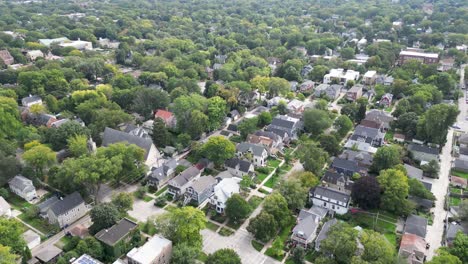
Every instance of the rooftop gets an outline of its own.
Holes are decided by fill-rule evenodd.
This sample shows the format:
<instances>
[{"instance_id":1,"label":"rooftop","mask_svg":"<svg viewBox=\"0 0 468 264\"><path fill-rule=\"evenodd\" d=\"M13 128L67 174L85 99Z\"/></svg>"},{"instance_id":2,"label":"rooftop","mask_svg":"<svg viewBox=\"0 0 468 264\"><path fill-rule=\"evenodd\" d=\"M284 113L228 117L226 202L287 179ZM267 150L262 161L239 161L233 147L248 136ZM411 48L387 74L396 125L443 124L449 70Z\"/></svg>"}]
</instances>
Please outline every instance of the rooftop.
<instances>
[{"instance_id":1,"label":"rooftop","mask_svg":"<svg viewBox=\"0 0 468 264\"><path fill-rule=\"evenodd\" d=\"M426 218L415 215L411 215L407 217L404 228L404 233L414 234L423 238L426 236L428 220Z\"/></svg>"},{"instance_id":2,"label":"rooftop","mask_svg":"<svg viewBox=\"0 0 468 264\"><path fill-rule=\"evenodd\" d=\"M435 53L426 53L414 51L401 51L400 54L400 56L409 56L420 57L433 58L437 59L439 56L439 54Z\"/></svg>"},{"instance_id":3,"label":"rooftop","mask_svg":"<svg viewBox=\"0 0 468 264\"><path fill-rule=\"evenodd\" d=\"M172 247L172 242L166 238L156 235L151 238L142 246L138 248L134 248L129 252L127 253L127 257L130 258L136 262L142 264L149 264L154 263L153 260L159 256L163 252L166 247Z\"/></svg>"},{"instance_id":4,"label":"rooftop","mask_svg":"<svg viewBox=\"0 0 468 264\"><path fill-rule=\"evenodd\" d=\"M59 200L53 204L50 208L54 213L57 216L67 213L70 210L74 208L83 203L85 202L79 193L75 191L75 192L71 194L64 197L63 199Z\"/></svg>"},{"instance_id":5,"label":"rooftop","mask_svg":"<svg viewBox=\"0 0 468 264\"><path fill-rule=\"evenodd\" d=\"M100 231L95 235L96 239L97 239L106 244L111 246L115 244L127 235L138 226L137 223L134 222L126 218L122 219L118 223L107 229L104 229Z\"/></svg>"}]
</instances>

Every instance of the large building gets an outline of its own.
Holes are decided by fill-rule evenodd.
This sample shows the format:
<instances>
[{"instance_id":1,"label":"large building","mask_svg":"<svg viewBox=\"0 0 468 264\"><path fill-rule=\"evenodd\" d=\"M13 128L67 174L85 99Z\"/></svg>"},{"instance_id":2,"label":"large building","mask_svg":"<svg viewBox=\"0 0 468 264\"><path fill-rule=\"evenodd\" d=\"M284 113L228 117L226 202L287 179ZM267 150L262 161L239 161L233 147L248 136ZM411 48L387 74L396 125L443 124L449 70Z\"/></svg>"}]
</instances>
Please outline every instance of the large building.
<instances>
[{"instance_id":1,"label":"large building","mask_svg":"<svg viewBox=\"0 0 468 264\"><path fill-rule=\"evenodd\" d=\"M323 81L324 84L328 84L334 82L341 84L346 85L348 81L357 81L359 78L360 74L358 71L342 69L331 69L329 73L324 76Z\"/></svg>"},{"instance_id":2,"label":"large building","mask_svg":"<svg viewBox=\"0 0 468 264\"><path fill-rule=\"evenodd\" d=\"M439 63L439 54L435 53L426 53L415 50L405 50L400 52L398 62L400 66L410 60L417 60L425 64L435 64Z\"/></svg>"},{"instance_id":3,"label":"large building","mask_svg":"<svg viewBox=\"0 0 468 264\"><path fill-rule=\"evenodd\" d=\"M170 263L172 252L172 242L167 239L157 235L156 235L151 238L142 246L137 248L133 248L130 252L127 253L127 259L129 264L165 264Z\"/></svg>"}]
</instances>

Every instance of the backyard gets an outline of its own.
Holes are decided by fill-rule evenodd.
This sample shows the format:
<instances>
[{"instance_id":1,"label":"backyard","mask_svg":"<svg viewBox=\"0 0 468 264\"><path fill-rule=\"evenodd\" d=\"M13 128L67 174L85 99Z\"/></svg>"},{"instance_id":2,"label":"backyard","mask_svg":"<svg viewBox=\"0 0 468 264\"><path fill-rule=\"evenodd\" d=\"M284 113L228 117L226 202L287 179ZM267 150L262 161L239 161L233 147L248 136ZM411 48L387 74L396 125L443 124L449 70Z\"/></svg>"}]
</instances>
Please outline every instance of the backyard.
<instances>
[{"instance_id":1,"label":"backyard","mask_svg":"<svg viewBox=\"0 0 468 264\"><path fill-rule=\"evenodd\" d=\"M468 173L460 171L454 170L452 168L451 173L451 175L456 176L463 178L468 179Z\"/></svg>"},{"instance_id":2,"label":"backyard","mask_svg":"<svg viewBox=\"0 0 468 264\"><path fill-rule=\"evenodd\" d=\"M397 217L386 212L379 212L375 213L367 212L360 212L349 215L351 216L349 223L353 226L358 226L369 229L374 230L384 235L391 244L397 246L397 236L395 232L396 231Z\"/></svg>"}]
</instances>

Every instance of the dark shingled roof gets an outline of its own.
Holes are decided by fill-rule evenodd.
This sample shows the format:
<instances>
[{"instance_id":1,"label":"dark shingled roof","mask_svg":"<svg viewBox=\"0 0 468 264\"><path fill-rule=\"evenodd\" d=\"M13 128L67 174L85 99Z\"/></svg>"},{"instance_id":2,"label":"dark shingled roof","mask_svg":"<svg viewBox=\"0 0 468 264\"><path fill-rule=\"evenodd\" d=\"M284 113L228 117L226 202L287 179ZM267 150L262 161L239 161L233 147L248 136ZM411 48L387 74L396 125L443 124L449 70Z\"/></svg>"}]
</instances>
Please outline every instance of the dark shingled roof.
<instances>
[{"instance_id":1,"label":"dark shingled roof","mask_svg":"<svg viewBox=\"0 0 468 264\"><path fill-rule=\"evenodd\" d=\"M412 151L421 152L434 155L438 155L439 154L439 150L437 148L433 148L423 145L414 144L410 144L408 148Z\"/></svg>"},{"instance_id":2,"label":"dark shingled roof","mask_svg":"<svg viewBox=\"0 0 468 264\"><path fill-rule=\"evenodd\" d=\"M348 203L350 199L350 196L344 193L334 190L330 188L319 186L318 186L311 190L311 193L321 195L319 196L330 198L341 202Z\"/></svg>"},{"instance_id":3,"label":"dark shingled roof","mask_svg":"<svg viewBox=\"0 0 468 264\"><path fill-rule=\"evenodd\" d=\"M63 200L60 200L53 204L50 208L55 215L58 216L63 214L83 203L84 203L84 201L80 194L77 192L75 192L63 198Z\"/></svg>"},{"instance_id":4,"label":"dark shingled roof","mask_svg":"<svg viewBox=\"0 0 468 264\"><path fill-rule=\"evenodd\" d=\"M427 219L416 215L409 215L405 223L404 232L404 233L408 233L412 234L425 238L427 230L427 226L428 222Z\"/></svg>"},{"instance_id":5,"label":"dark shingled roof","mask_svg":"<svg viewBox=\"0 0 468 264\"><path fill-rule=\"evenodd\" d=\"M106 127L104 132L103 141L103 146L107 146L111 144L122 142L126 142L130 144L134 144L146 151L145 152L145 159L147 159L150 150L153 143L151 139L138 137L127 133Z\"/></svg>"},{"instance_id":6,"label":"dark shingled roof","mask_svg":"<svg viewBox=\"0 0 468 264\"><path fill-rule=\"evenodd\" d=\"M341 168L356 172L360 171L359 170L359 167L356 161L352 161L340 158L334 158L332 163L331 167L337 168Z\"/></svg>"},{"instance_id":7,"label":"dark shingled roof","mask_svg":"<svg viewBox=\"0 0 468 264\"><path fill-rule=\"evenodd\" d=\"M241 172L245 172L248 173L251 165L251 163L247 161L236 158L232 158L225 161L225 166L231 168L236 168L237 165L239 165L239 169Z\"/></svg>"},{"instance_id":8,"label":"dark shingled roof","mask_svg":"<svg viewBox=\"0 0 468 264\"><path fill-rule=\"evenodd\" d=\"M275 117L272 121L271 125L275 126L280 127L291 129L294 127L295 123L295 122L291 120L287 120L286 118L279 116L280 117Z\"/></svg>"},{"instance_id":9,"label":"dark shingled roof","mask_svg":"<svg viewBox=\"0 0 468 264\"><path fill-rule=\"evenodd\" d=\"M134 222L126 218L123 219L119 221L119 222L108 229L104 229L100 231L95 235L96 239L97 239L106 244L111 246L115 244L123 238L129 233L137 227L137 223Z\"/></svg>"}]
</instances>

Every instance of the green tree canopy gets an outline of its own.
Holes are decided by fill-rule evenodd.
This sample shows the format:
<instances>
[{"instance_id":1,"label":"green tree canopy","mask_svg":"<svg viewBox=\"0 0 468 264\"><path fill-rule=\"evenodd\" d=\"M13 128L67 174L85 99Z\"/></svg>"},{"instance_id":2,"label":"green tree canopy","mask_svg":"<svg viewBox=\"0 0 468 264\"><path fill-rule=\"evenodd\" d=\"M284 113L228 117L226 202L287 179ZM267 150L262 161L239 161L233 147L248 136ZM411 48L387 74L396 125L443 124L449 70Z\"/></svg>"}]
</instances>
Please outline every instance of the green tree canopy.
<instances>
[{"instance_id":1,"label":"green tree canopy","mask_svg":"<svg viewBox=\"0 0 468 264\"><path fill-rule=\"evenodd\" d=\"M202 146L202 152L205 157L212 161L218 166L223 165L226 160L234 157L236 148L234 144L229 140L222 136L214 136L209 138L207 142Z\"/></svg>"},{"instance_id":2,"label":"green tree canopy","mask_svg":"<svg viewBox=\"0 0 468 264\"><path fill-rule=\"evenodd\" d=\"M205 262L207 264L241 264L241 260L238 254L232 249L226 249L228 248L224 249L221 249L211 254L209 254Z\"/></svg>"}]
</instances>

